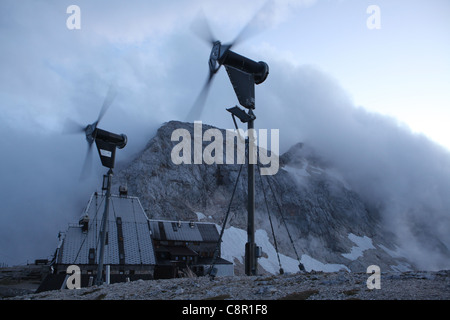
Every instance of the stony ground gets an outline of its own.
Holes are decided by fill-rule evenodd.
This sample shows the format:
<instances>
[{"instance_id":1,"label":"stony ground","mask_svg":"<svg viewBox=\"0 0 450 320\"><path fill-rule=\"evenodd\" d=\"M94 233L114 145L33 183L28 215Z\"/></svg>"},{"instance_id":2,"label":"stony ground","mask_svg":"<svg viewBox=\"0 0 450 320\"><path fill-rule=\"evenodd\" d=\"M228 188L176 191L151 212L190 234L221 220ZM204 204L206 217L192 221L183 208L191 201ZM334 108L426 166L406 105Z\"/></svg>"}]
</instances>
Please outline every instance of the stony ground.
<instances>
[{"instance_id":1,"label":"stony ground","mask_svg":"<svg viewBox=\"0 0 450 320\"><path fill-rule=\"evenodd\" d=\"M45 277L48 272L48 266L24 265L26 266L22 266L8 267L0 268L0 299L14 296L27 294L35 292L39 285Z\"/></svg>"},{"instance_id":2,"label":"stony ground","mask_svg":"<svg viewBox=\"0 0 450 320\"><path fill-rule=\"evenodd\" d=\"M5 298L15 300L178 300L297 300L347 300L351 299L370 300L450 300L450 270L446 271L426 272L381 273L381 289L368 289L367 282L370 274L342 272L330 273L316 272L280 275L276 276L248 276L219 277L213 280L207 277L170 279L166 280L152 280L146 281L140 280L132 282L89 287L80 289L51 291Z\"/></svg>"}]
</instances>

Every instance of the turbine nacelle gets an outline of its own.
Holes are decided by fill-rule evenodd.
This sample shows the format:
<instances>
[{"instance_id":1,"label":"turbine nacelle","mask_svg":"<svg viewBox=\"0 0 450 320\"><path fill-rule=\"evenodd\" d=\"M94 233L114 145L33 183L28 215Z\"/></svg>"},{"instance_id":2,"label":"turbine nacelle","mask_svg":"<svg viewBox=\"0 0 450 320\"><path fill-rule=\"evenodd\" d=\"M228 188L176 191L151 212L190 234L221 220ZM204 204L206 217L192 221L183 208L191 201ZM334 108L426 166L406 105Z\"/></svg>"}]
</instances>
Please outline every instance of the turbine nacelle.
<instances>
[{"instance_id":1,"label":"turbine nacelle","mask_svg":"<svg viewBox=\"0 0 450 320\"><path fill-rule=\"evenodd\" d=\"M115 160L115 156L116 148L121 149L125 147L127 143L127 136L124 134L117 134L100 129L96 128L94 132L96 146L103 166L111 169L114 168Z\"/></svg>"},{"instance_id":2,"label":"turbine nacelle","mask_svg":"<svg viewBox=\"0 0 450 320\"><path fill-rule=\"evenodd\" d=\"M233 44L226 45L222 45L220 41L216 41L213 43L213 47L211 51L209 62L210 73L215 74L219 70L221 65L223 65L237 69L243 72L253 76L254 82L255 84L259 84L265 81L269 73L269 69L268 64L262 61L256 62L250 59L236 53L230 50Z\"/></svg>"}]
</instances>

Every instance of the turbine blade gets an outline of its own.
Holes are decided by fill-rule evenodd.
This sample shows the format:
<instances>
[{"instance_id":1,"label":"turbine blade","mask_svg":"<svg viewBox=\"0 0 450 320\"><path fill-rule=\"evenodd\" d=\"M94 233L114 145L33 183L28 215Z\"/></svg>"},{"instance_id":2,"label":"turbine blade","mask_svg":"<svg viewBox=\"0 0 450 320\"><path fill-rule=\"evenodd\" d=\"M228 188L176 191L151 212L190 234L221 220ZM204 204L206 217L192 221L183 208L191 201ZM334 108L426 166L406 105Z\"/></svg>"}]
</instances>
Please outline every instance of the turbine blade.
<instances>
[{"instance_id":1,"label":"turbine blade","mask_svg":"<svg viewBox=\"0 0 450 320\"><path fill-rule=\"evenodd\" d=\"M208 77L203 87L195 101L189 112L187 116L187 121L192 122L199 119L203 111L206 100L210 87L214 73L210 72Z\"/></svg>"},{"instance_id":2,"label":"turbine blade","mask_svg":"<svg viewBox=\"0 0 450 320\"><path fill-rule=\"evenodd\" d=\"M114 100L117 94L117 92L116 88L112 85L111 85L108 90L107 94L105 98L102 106L97 120L96 121L97 125L98 124Z\"/></svg>"},{"instance_id":3,"label":"turbine blade","mask_svg":"<svg viewBox=\"0 0 450 320\"><path fill-rule=\"evenodd\" d=\"M68 118L65 122L64 128L62 129L62 133L65 134L75 134L84 133L85 131L86 126L80 124L72 119Z\"/></svg>"},{"instance_id":4,"label":"turbine blade","mask_svg":"<svg viewBox=\"0 0 450 320\"><path fill-rule=\"evenodd\" d=\"M211 45L216 41L208 21L203 11L201 11L191 25L191 29L196 36L207 43Z\"/></svg>"},{"instance_id":5,"label":"turbine blade","mask_svg":"<svg viewBox=\"0 0 450 320\"><path fill-rule=\"evenodd\" d=\"M80 176L80 181L83 180L84 180L88 177L91 172L92 168L92 144L94 143L88 143L88 148L86 154L86 155Z\"/></svg>"},{"instance_id":6,"label":"turbine blade","mask_svg":"<svg viewBox=\"0 0 450 320\"><path fill-rule=\"evenodd\" d=\"M266 20L266 15L269 15L273 10L269 9L269 4L272 4L272 1L266 1L262 6L247 23L241 30L235 38L230 44L230 48L254 36L262 31L262 24Z\"/></svg>"}]
</instances>

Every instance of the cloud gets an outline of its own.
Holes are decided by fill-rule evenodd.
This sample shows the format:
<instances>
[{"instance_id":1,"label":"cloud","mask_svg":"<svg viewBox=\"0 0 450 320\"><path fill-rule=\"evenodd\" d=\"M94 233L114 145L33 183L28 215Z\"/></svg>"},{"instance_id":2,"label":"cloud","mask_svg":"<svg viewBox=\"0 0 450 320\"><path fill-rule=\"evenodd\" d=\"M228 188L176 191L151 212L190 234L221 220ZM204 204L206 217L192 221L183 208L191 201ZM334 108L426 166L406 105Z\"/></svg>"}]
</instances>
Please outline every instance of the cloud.
<instances>
[{"instance_id":1,"label":"cloud","mask_svg":"<svg viewBox=\"0 0 450 320\"><path fill-rule=\"evenodd\" d=\"M371 112L354 105L350 97L340 86L337 80L310 66L291 66L287 63L274 60L271 65L273 71L270 76L268 90L261 91L261 103L257 115L262 113L262 109L273 115L263 120L265 126L283 128L280 133L285 148L299 141L306 142L343 174L354 190L361 195L368 205L381 211L385 228L398 236L400 244L410 258L423 268L442 268L448 266L450 259L450 237L447 231L450 226L450 199L446 195L450 189L450 152L422 135L414 133L403 123L395 119Z\"/></svg>"}]
</instances>

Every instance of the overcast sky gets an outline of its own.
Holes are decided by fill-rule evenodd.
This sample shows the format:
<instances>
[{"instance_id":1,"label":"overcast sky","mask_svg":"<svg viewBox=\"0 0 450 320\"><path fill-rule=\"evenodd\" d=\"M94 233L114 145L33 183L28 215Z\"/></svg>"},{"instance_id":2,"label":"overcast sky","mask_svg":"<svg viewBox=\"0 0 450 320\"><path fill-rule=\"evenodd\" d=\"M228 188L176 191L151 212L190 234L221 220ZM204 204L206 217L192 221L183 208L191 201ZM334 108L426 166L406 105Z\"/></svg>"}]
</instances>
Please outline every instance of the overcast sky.
<instances>
[{"instance_id":1,"label":"overcast sky","mask_svg":"<svg viewBox=\"0 0 450 320\"><path fill-rule=\"evenodd\" d=\"M16 264L51 254L57 242L57 232L78 218L91 193L100 187L100 179L105 170L95 160L92 178L81 182L78 178L84 159L86 146L83 136L61 135L67 117L86 125L95 121L109 86L114 83L119 94L103 119L100 127L118 133L127 133L129 140L127 147L118 151L118 161L129 159L144 146L163 122L175 119L184 120L207 75L210 48L193 33L191 26L201 11L207 16L215 36L224 43L231 41L262 6L264 1L216 1L188 0L166 1L15 1L1 0L0 5L0 130L1 138L0 177L0 262ZM280 128L281 152L297 141L309 141L325 154L336 159L341 168L349 168L364 160L368 165L352 171L355 186L365 187L362 181L373 177L394 154L399 160L388 167L389 175L404 169L402 185L426 180L439 191L423 201L443 195L448 183L446 179L435 181L429 177L450 177L448 155L450 148L450 43L448 39L450 28L450 2L443 0L422 1L418 0L277 0L264 7L257 22L255 35L233 48L236 52L269 63L270 71L268 79L256 88L256 104L257 128ZM202 118L202 122L225 128L234 128L231 118L225 109L238 103L225 71L221 69L214 80ZM80 29L68 29L66 22L70 15L65 11L73 3L81 9ZM370 29L366 24L373 14L366 11L371 4L379 7L379 29ZM376 196L384 197L401 188L402 196L410 189L379 179L386 188ZM449 203L439 198L439 218ZM425 157L421 145L433 158ZM366 195L374 190L366 186ZM413 163L406 168L399 163ZM372 162L374 154L381 160Z\"/></svg>"}]
</instances>

